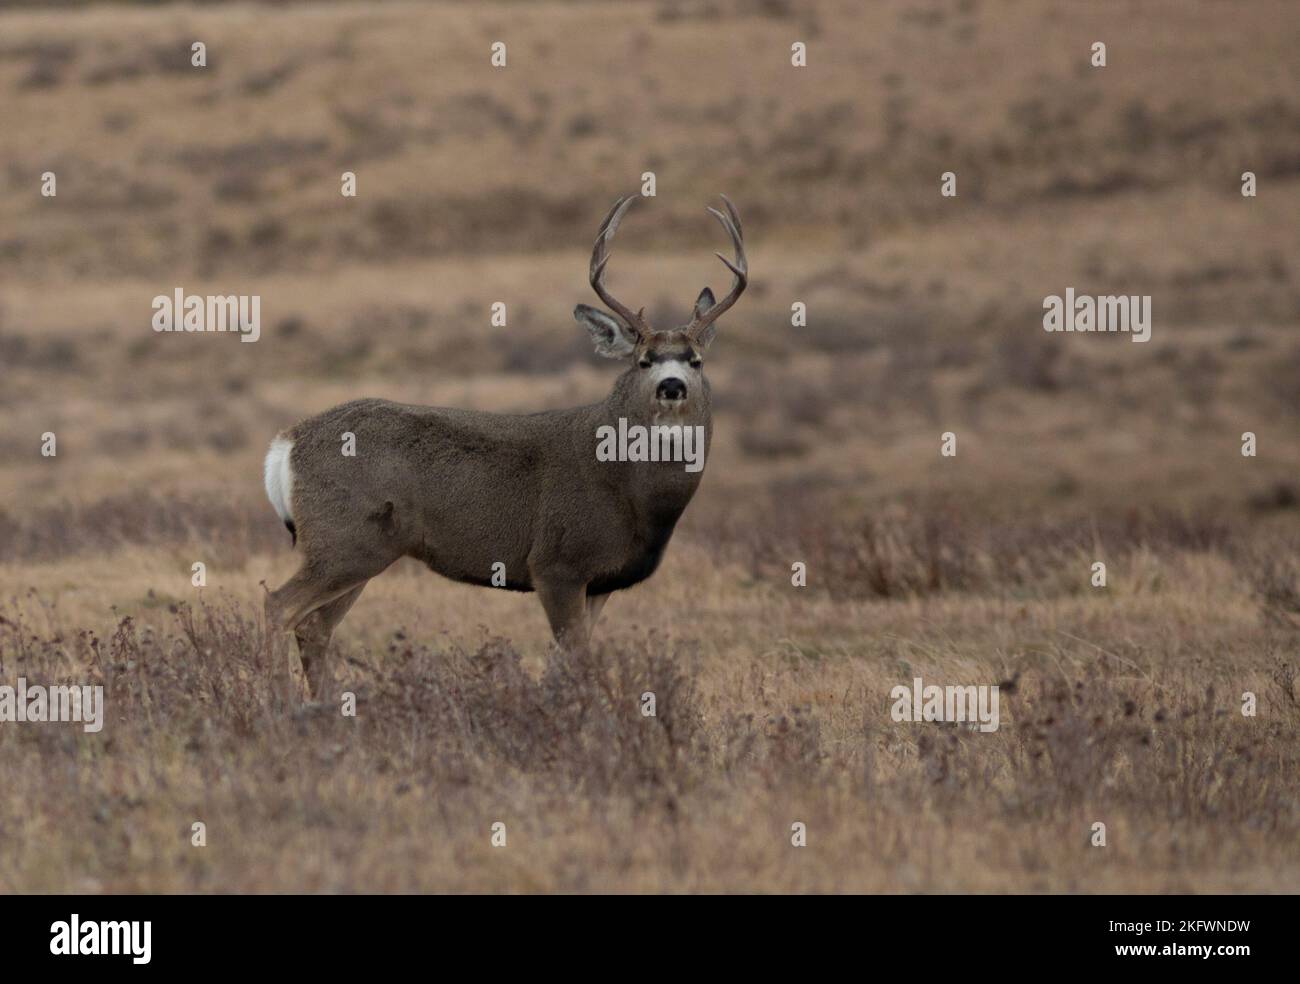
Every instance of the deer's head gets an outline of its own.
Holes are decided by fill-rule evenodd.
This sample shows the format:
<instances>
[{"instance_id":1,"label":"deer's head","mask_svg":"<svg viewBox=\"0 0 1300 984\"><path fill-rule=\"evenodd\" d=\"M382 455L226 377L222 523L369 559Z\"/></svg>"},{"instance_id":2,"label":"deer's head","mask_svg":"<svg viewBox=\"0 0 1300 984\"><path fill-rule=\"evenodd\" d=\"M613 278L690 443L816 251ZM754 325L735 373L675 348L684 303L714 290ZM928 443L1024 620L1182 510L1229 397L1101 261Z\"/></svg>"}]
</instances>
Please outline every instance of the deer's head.
<instances>
[{"instance_id":1,"label":"deer's head","mask_svg":"<svg viewBox=\"0 0 1300 984\"><path fill-rule=\"evenodd\" d=\"M719 302L707 286L697 297L691 321L682 327L655 329L647 322L643 308L636 313L613 297L604 286L604 274L609 258L609 243L624 215L638 196L630 195L618 200L604 219L595 242L590 267L590 284L610 311L580 304L574 310L575 319L586 326L600 355L632 362L622 382L625 391L652 412L682 412L704 388L703 360L716 332L716 319L733 305L747 285L747 267L740 220L733 203L722 195L725 212L708 208L730 235L735 253L734 262L716 253L734 276L731 291Z\"/></svg>"}]
</instances>

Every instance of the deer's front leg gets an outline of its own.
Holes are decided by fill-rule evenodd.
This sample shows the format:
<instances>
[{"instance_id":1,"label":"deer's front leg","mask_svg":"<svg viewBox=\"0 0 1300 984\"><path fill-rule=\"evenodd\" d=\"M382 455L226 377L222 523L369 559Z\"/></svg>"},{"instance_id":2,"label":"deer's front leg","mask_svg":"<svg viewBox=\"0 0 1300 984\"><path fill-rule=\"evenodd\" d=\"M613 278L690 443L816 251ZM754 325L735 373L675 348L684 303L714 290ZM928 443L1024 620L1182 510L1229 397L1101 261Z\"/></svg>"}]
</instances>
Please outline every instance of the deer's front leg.
<instances>
[{"instance_id":1,"label":"deer's front leg","mask_svg":"<svg viewBox=\"0 0 1300 984\"><path fill-rule=\"evenodd\" d=\"M589 642L601 612L610 595L605 595L587 596L585 600L586 614L586 635Z\"/></svg>"},{"instance_id":2,"label":"deer's front leg","mask_svg":"<svg viewBox=\"0 0 1300 984\"><path fill-rule=\"evenodd\" d=\"M538 580L535 587L545 611L552 631L557 643L567 649L584 647L587 642L586 614L587 610L585 584L556 579Z\"/></svg>"}]
</instances>

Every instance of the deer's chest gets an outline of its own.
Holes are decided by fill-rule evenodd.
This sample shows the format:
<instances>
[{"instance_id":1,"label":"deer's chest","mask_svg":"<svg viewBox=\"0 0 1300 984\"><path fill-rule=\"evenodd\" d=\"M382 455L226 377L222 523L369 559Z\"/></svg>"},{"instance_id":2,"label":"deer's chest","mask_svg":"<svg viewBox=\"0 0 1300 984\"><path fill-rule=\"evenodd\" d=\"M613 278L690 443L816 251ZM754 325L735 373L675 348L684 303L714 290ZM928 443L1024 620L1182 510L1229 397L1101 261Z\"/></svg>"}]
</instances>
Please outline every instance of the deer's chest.
<instances>
[{"instance_id":1,"label":"deer's chest","mask_svg":"<svg viewBox=\"0 0 1300 984\"><path fill-rule=\"evenodd\" d=\"M612 558L604 571L595 575L588 586L588 594L604 594L633 586L651 576L658 567L682 509L658 511L639 517L618 556Z\"/></svg>"}]
</instances>

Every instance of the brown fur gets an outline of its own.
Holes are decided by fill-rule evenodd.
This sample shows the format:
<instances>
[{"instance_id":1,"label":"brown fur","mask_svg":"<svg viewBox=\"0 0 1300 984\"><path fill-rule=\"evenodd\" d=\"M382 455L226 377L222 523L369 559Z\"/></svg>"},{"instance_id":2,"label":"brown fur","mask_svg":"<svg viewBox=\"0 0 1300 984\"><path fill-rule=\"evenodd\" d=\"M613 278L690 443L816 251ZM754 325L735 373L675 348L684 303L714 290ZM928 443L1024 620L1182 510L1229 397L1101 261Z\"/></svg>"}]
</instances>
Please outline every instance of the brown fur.
<instances>
[{"instance_id":1,"label":"brown fur","mask_svg":"<svg viewBox=\"0 0 1300 984\"><path fill-rule=\"evenodd\" d=\"M620 424L703 426L705 462L711 439L710 395L701 360L712 335L712 320L744 289L743 273L721 305L706 288L697 302L694 320L685 329L654 331L636 315L634 323L581 305L574 315L586 323L602 354L632 359L604 402L576 408L522 415L406 405L378 399L350 401L302 422L280 435L292 441L292 521L303 562L297 574L265 600L271 644L287 630L295 633L310 691L318 697L329 684L328 638L367 582L402 557L418 558L436 572L459 581L490 586L495 563L504 564L507 589L537 592L559 644L585 646L606 596L651 576L702 476L679 461L627 462L597 460L598 428ZM655 371L662 359L684 356L670 371L686 385L686 398L670 404L658 398ZM621 199L602 227L597 252L606 245L628 201ZM345 433L355 434L355 456L342 454Z\"/></svg>"}]
</instances>

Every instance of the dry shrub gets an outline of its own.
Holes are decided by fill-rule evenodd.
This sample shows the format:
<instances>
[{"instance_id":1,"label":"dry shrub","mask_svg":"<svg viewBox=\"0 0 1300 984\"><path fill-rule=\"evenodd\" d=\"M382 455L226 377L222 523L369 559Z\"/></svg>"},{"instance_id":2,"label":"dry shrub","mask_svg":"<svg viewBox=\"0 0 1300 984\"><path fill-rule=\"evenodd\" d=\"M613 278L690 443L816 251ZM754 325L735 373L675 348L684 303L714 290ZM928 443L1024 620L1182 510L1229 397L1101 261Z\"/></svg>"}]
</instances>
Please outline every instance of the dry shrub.
<instances>
[{"instance_id":1,"label":"dry shrub","mask_svg":"<svg viewBox=\"0 0 1300 984\"><path fill-rule=\"evenodd\" d=\"M1002 683L1001 729L989 735L958 725L893 722L877 670L853 662L834 667L849 716L801 703L813 664L777 670L755 664L708 692L696 654L649 637L588 654L553 654L541 676L532 675L506 640L492 639L475 651L411 643L398 632L382 659L344 650L338 689L358 695L358 715L344 718L338 704L282 703L265 657L260 623L248 608L222 603L175 607L159 627L122 617L106 635L59 627L57 611L0 614L0 680L104 685L108 716L101 736L63 725L0 728L0 778L12 792L0 801L0 882L7 887L68 887L67 878L91 875L109 890L165 885L172 890L382 889L492 884L497 870L479 854L485 815L504 811L540 845L556 829L589 828L584 850L610 885L633 884L650 872L660 885L786 886L707 834L719 822L736 836L785 842L794 803L838 859L812 883L834 891L916 858L942 830L997 830L1041 844L1043 827L1076 830L1044 864L1069 866L1094 818L1141 824L1205 845L1244 829L1284 841L1297 833L1294 797L1284 778L1300 768L1300 708L1290 665L1254 666L1262 714L1247 720L1234 707L1241 664L1214 669L1208 683L1180 665L1151 663L1151 673L1111 658L1073 669L1028 667ZM559 889L590 889L590 871L560 849L527 865ZM852 827L928 830L900 847L906 858L866 857ZM224 848L199 858L184 847L192 816L222 819ZM69 852L63 869L24 863L39 832L57 828ZM412 823L420 844L450 841L460 853L453 867L421 872L403 852L443 857L410 841ZM649 831L675 845L669 870L662 854L639 855L637 841ZM1205 863L1199 853L1165 861L1174 870ZM640 699L653 691L657 714L641 715ZM245 858L276 866L276 876L248 867ZM333 872L338 881L312 881L317 870Z\"/></svg>"},{"instance_id":2,"label":"dry shrub","mask_svg":"<svg viewBox=\"0 0 1300 984\"><path fill-rule=\"evenodd\" d=\"M441 771L450 762L463 771L505 768L550 776L565 788L603 796L616 791L640 800L681 793L691 786L697 760L707 750L694 687L675 655L656 646L642 651L623 647L588 653L555 652L539 681L524 670L519 654L503 639L493 639L473 654L459 649L438 652L426 647L407 647L399 654L397 667L382 674L370 699L372 734L384 746L411 748L412 756ZM641 695L653 692L656 714L646 717L640 710Z\"/></svg>"},{"instance_id":3,"label":"dry shrub","mask_svg":"<svg viewBox=\"0 0 1300 984\"><path fill-rule=\"evenodd\" d=\"M35 507L14 515L0 508L0 542L4 543L3 559L48 561L116 550L125 544L149 546L205 544L213 549L213 560L225 564L243 564L252 552L282 548L286 542L284 532L260 504L235 501L214 494L187 498L170 498L154 492L132 492L108 496L90 503L65 503Z\"/></svg>"},{"instance_id":4,"label":"dry shrub","mask_svg":"<svg viewBox=\"0 0 1300 984\"><path fill-rule=\"evenodd\" d=\"M1226 819L1271 827L1278 824L1280 803L1266 781L1269 750L1297 735L1300 717L1270 690L1264 695L1270 709L1257 724L1243 724L1235 694L1220 695L1212 683L1198 689L1187 680L1184 688L1117 686L1094 669L1079 679L1036 680L1027 687L1025 697L1033 708L1016 730L1017 754L1023 774L1019 795L1029 797L1032 814L1070 809L1079 804L1107 802L1168 817L1172 821Z\"/></svg>"},{"instance_id":5,"label":"dry shrub","mask_svg":"<svg viewBox=\"0 0 1300 984\"><path fill-rule=\"evenodd\" d=\"M228 603L171 606L173 625L162 633L129 617L120 618L109 640L81 631L70 639L57 630L41 634L18 618L0 618L0 676L25 673L35 682L58 682L77 666L76 683L105 686L112 732L128 732L144 724L191 737L218 735L291 748L290 729L310 728L324 738L348 728L369 757L395 761L429 779L447 779L504 769L549 776L567 788L594 794L625 793L637 799L684 791L698 775L698 762L708 754L696 692L687 671L689 657L653 641L645 650L620 647L596 653L555 653L540 680L525 671L519 654L504 639L493 639L475 652L396 643L380 667L358 660L345 661L340 673L358 697L357 721L344 720L336 705L287 705L266 655L262 625L248 610ZM645 693L655 694L655 715L642 715L640 703Z\"/></svg>"},{"instance_id":6,"label":"dry shrub","mask_svg":"<svg viewBox=\"0 0 1300 984\"><path fill-rule=\"evenodd\" d=\"M424 781L461 781L512 772L545 776L563 789L595 796L622 795L640 803L684 795L720 774L784 771L802 775L824 757L819 724L805 709L772 703L763 724L752 714L727 714L710 731L695 684L696 656L651 635L642 647L619 644L585 653L554 651L539 678L525 670L519 653L505 639L493 638L476 651L413 644L399 631L381 663L347 657L337 669L339 688L357 693L357 719L344 719L336 705L287 702L266 655L261 621L246 608L227 602L171 605L171 624L160 631L129 616L119 619L107 640L86 629L70 635L56 627L57 613L48 611L44 630L18 615L0 617L0 677L27 675L33 683L62 681L104 685L109 713L106 729L114 735L156 729L204 745L216 738L232 749L241 742L293 750L293 735L311 734L321 742L344 735L371 768L407 770ZM641 712L646 694L654 695L654 715Z\"/></svg>"},{"instance_id":7,"label":"dry shrub","mask_svg":"<svg viewBox=\"0 0 1300 984\"><path fill-rule=\"evenodd\" d=\"M901 598L960 592L1041 597L1052 597L1085 590L1089 565L1101 556L1114 565L1142 552L1215 552L1237 561L1246 534L1239 521L1215 512L1193 514L1156 510L1062 518L998 519L950 503L913 504L855 521L822 514L814 501L799 510L791 508L788 504L772 511L760 522L721 528L718 547L728 558L741 560L759 577L775 577L795 556L820 573L812 589L826 591L836 598Z\"/></svg>"},{"instance_id":8,"label":"dry shrub","mask_svg":"<svg viewBox=\"0 0 1300 984\"><path fill-rule=\"evenodd\" d=\"M1284 553L1257 553L1252 557L1249 571L1250 579L1255 596L1259 602L1265 618L1271 622L1292 628L1300 628L1300 563L1296 558L1295 544Z\"/></svg>"}]
</instances>

